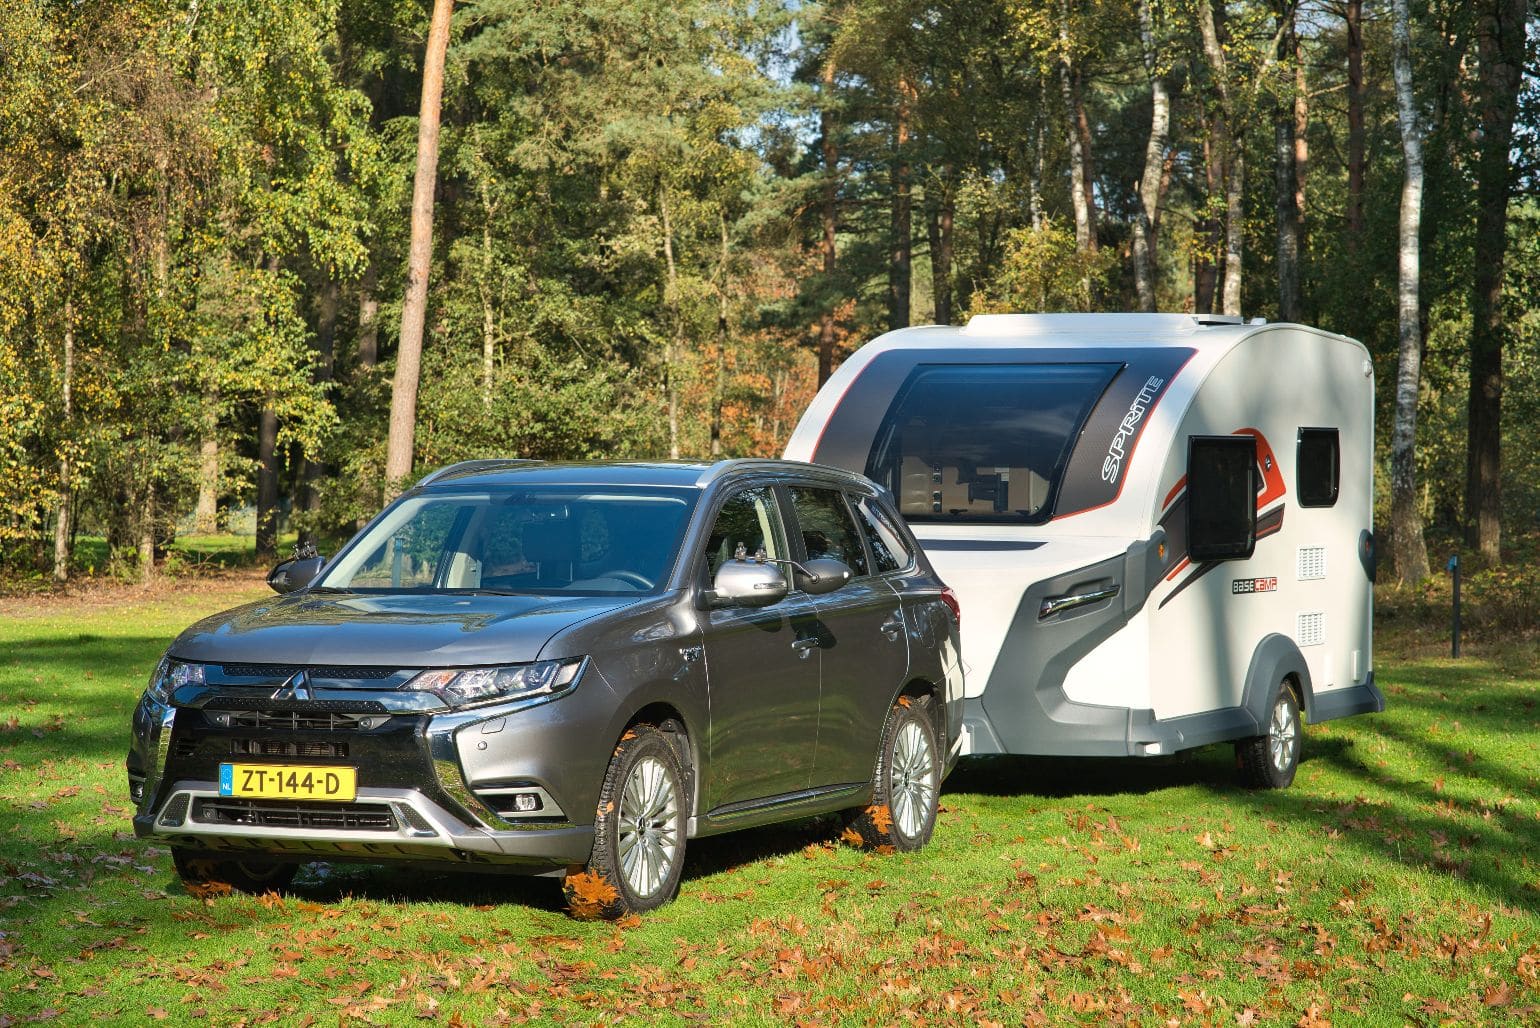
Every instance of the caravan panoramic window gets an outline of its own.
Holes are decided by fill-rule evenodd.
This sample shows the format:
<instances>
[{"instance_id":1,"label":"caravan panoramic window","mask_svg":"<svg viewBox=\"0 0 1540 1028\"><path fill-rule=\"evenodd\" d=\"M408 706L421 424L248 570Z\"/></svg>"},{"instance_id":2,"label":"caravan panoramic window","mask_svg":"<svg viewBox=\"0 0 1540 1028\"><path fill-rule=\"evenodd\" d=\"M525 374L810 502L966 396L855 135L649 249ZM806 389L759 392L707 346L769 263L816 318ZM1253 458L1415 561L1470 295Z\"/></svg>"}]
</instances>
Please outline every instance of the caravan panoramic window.
<instances>
[{"instance_id":1,"label":"caravan panoramic window","mask_svg":"<svg viewBox=\"0 0 1540 1028\"><path fill-rule=\"evenodd\" d=\"M868 476L888 487L897 498L900 512L907 520L967 523L1039 522L1048 520L1068 456L1086 418L1121 364L1039 364L1035 365L921 365L905 380L877 433L865 470Z\"/></svg>"}]
</instances>

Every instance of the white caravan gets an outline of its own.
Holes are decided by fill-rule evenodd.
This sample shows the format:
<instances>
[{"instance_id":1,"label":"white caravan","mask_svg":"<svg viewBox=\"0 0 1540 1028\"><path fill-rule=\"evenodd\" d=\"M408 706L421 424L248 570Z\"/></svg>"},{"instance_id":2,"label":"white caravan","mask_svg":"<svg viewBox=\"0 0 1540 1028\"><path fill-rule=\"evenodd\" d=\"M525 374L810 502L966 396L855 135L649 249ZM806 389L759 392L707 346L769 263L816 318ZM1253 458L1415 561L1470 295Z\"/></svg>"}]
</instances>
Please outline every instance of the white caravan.
<instances>
[{"instance_id":1,"label":"white caravan","mask_svg":"<svg viewBox=\"0 0 1540 1028\"><path fill-rule=\"evenodd\" d=\"M1300 709L1311 723L1384 708L1371 668L1374 381L1369 354L1357 341L1307 327L1218 317L1149 314L976 316L963 328L937 326L895 330L862 347L838 369L812 402L788 445L786 456L860 471L890 489L937 570L960 599L966 691L962 753L1147 756L1235 740L1244 777L1259 786L1289 785L1300 753Z\"/></svg>"}]
</instances>

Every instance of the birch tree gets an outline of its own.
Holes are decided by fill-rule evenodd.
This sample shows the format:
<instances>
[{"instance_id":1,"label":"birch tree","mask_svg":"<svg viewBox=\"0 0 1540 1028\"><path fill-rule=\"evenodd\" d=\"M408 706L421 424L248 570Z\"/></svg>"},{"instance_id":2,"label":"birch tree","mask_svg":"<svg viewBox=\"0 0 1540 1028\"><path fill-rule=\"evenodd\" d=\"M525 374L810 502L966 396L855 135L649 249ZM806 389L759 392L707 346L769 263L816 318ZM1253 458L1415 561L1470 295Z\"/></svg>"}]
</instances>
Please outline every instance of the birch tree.
<instances>
[{"instance_id":1,"label":"birch tree","mask_svg":"<svg viewBox=\"0 0 1540 1028\"><path fill-rule=\"evenodd\" d=\"M1408 0L1393 0L1394 75L1399 123L1405 166L1400 205L1398 263L1398 302L1399 350L1391 460L1392 522L1392 565L1398 581L1415 583L1428 576L1429 569L1421 519L1416 500L1415 445L1421 357L1420 316L1420 228L1424 176L1422 147L1423 129L1414 94Z\"/></svg>"}]
</instances>

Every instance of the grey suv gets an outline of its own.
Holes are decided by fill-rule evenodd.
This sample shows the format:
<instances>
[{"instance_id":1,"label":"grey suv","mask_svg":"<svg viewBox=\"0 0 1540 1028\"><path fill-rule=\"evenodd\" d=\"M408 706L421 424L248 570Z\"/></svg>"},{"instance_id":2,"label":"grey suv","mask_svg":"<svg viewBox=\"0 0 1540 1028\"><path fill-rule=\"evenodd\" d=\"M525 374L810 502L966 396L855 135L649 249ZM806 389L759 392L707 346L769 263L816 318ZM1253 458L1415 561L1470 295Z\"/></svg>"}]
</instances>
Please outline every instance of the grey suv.
<instances>
[{"instance_id":1,"label":"grey suv","mask_svg":"<svg viewBox=\"0 0 1540 1028\"><path fill-rule=\"evenodd\" d=\"M473 461L434 473L397 500L329 561L314 555L280 564L268 580L282 595L209 618L184 631L162 658L137 709L127 765L137 833L167 842L185 881L223 881L250 892L285 887L298 864L313 860L389 862L560 875L574 913L607 917L654 908L677 891L686 839L818 813L845 811L866 844L912 851L930 838L941 781L956 759L962 691L956 605L881 489L860 475L788 461L735 460L712 464Z\"/></svg>"}]
</instances>

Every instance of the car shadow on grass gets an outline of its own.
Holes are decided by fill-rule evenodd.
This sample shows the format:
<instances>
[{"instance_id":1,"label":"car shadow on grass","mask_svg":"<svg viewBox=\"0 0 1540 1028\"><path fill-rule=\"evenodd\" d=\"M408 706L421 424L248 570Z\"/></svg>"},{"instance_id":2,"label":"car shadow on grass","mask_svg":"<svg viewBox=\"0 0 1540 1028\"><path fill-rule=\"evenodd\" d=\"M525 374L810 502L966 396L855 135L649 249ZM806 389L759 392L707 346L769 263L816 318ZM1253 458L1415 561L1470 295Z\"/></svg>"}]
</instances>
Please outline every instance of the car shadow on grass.
<instances>
[{"instance_id":1,"label":"car shadow on grass","mask_svg":"<svg viewBox=\"0 0 1540 1028\"><path fill-rule=\"evenodd\" d=\"M444 903L471 907L514 905L551 913L565 912L559 876L534 876L495 871L439 870L395 865L315 862L302 866L287 894L297 899L320 903L366 900L385 903ZM688 896L693 883L764 861L796 854L809 847L827 843L838 837L839 821L827 815L688 841L680 889ZM171 894L187 893L180 880L171 877L163 886Z\"/></svg>"}]
</instances>

